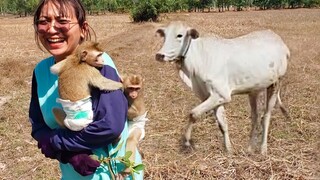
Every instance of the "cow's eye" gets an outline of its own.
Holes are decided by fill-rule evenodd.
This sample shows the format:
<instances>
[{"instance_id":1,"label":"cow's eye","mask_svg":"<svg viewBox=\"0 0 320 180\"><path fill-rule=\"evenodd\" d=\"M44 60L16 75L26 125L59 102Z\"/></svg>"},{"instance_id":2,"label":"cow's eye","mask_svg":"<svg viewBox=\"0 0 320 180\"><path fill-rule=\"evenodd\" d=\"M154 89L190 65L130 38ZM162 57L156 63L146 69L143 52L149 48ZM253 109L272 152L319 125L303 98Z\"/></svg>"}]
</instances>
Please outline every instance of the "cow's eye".
<instances>
[{"instance_id":1,"label":"cow's eye","mask_svg":"<svg viewBox=\"0 0 320 180\"><path fill-rule=\"evenodd\" d=\"M177 37L178 38L182 38L183 35L182 34L178 34Z\"/></svg>"}]
</instances>

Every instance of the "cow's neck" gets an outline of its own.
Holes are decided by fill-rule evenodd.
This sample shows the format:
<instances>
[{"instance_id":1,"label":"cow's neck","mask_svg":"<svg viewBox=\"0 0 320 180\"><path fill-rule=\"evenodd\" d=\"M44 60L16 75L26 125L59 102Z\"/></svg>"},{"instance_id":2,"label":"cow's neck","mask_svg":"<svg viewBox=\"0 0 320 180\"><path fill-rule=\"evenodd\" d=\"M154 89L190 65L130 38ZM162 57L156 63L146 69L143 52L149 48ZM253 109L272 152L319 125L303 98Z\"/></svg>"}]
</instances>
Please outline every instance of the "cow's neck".
<instances>
[{"instance_id":1,"label":"cow's neck","mask_svg":"<svg viewBox=\"0 0 320 180\"><path fill-rule=\"evenodd\" d=\"M178 59L180 60L175 61L176 66L178 70L180 70L184 72L184 74L186 74L188 78L190 78L189 71L186 66L185 63L185 57L181 57L181 58Z\"/></svg>"},{"instance_id":2,"label":"cow's neck","mask_svg":"<svg viewBox=\"0 0 320 180\"><path fill-rule=\"evenodd\" d=\"M187 70L183 67L184 65L183 66L186 56L186 55L189 49L191 42L192 38L190 37L188 37L184 39L184 42L180 52L180 54L176 61L175 60L177 68L182 70L183 71Z\"/></svg>"},{"instance_id":3,"label":"cow's neck","mask_svg":"<svg viewBox=\"0 0 320 180\"><path fill-rule=\"evenodd\" d=\"M178 70L181 70L184 62L185 57L180 57L176 59L175 63Z\"/></svg>"},{"instance_id":4,"label":"cow's neck","mask_svg":"<svg viewBox=\"0 0 320 180\"><path fill-rule=\"evenodd\" d=\"M184 60L187 53L189 49L191 42L192 39L189 35L188 37L184 39L182 47L180 52L179 59L181 59L182 62Z\"/></svg>"}]
</instances>

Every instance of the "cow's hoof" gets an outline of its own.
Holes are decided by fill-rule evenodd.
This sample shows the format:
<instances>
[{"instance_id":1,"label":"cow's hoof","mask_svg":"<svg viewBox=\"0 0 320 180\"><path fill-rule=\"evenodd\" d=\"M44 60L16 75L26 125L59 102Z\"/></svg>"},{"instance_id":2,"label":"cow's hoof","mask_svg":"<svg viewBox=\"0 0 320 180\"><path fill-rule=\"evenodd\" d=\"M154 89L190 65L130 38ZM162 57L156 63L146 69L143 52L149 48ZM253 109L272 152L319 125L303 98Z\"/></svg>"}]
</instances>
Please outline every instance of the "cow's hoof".
<instances>
[{"instance_id":1,"label":"cow's hoof","mask_svg":"<svg viewBox=\"0 0 320 180\"><path fill-rule=\"evenodd\" d=\"M190 145L187 146L186 144L183 145L182 150L183 152L188 153L192 153L195 149L195 148L192 144L191 146L191 142Z\"/></svg>"},{"instance_id":2,"label":"cow's hoof","mask_svg":"<svg viewBox=\"0 0 320 180\"><path fill-rule=\"evenodd\" d=\"M254 149L252 145L249 145L247 149L248 154L253 154L255 150Z\"/></svg>"},{"instance_id":3,"label":"cow's hoof","mask_svg":"<svg viewBox=\"0 0 320 180\"><path fill-rule=\"evenodd\" d=\"M260 152L261 155L266 156L267 154L267 147L266 146L262 146Z\"/></svg>"},{"instance_id":4,"label":"cow's hoof","mask_svg":"<svg viewBox=\"0 0 320 180\"><path fill-rule=\"evenodd\" d=\"M185 141L184 145L187 147L191 147L191 145L190 141Z\"/></svg>"},{"instance_id":5,"label":"cow's hoof","mask_svg":"<svg viewBox=\"0 0 320 180\"><path fill-rule=\"evenodd\" d=\"M191 152L195 149L194 144L192 140L189 140L189 141L184 138L186 137L183 137L182 146L182 151L186 151L184 152L189 153Z\"/></svg>"}]
</instances>

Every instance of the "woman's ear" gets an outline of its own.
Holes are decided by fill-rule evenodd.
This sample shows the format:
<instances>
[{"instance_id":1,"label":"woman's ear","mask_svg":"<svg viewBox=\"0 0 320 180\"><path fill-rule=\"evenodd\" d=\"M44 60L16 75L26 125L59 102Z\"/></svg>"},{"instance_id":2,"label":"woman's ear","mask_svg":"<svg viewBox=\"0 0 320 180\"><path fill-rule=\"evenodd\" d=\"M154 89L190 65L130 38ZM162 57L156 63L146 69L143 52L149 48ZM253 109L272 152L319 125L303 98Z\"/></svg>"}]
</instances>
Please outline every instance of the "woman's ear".
<instances>
[{"instance_id":1,"label":"woman's ear","mask_svg":"<svg viewBox=\"0 0 320 180\"><path fill-rule=\"evenodd\" d=\"M82 40L86 39L85 38L85 36L86 38L89 30L89 26L87 22L88 21L84 21L84 22L81 28L81 35L80 35Z\"/></svg>"}]
</instances>

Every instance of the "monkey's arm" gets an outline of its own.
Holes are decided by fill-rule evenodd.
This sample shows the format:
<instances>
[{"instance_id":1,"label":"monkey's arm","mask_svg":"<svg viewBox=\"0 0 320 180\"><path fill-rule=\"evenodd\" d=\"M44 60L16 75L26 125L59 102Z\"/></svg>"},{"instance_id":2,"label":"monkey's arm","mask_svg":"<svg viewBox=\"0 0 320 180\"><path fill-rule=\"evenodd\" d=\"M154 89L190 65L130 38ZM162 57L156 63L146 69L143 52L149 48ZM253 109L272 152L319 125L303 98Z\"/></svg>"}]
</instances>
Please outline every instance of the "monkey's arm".
<instances>
[{"instance_id":1,"label":"monkey's arm","mask_svg":"<svg viewBox=\"0 0 320 180\"><path fill-rule=\"evenodd\" d=\"M90 84L95 87L100 88L98 89L103 90L107 91L121 89L123 88L123 84L121 83L107 78L102 75L101 74L98 70L92 67L93 69L92 73L92 77L90 79Z\"/></svg>"},{"instance_id":2,"label":"monkey's arm","mask_svg":"<svg viewBox=\"0 0 320 180\"><path fill-rule=\"evenodd\" d=\"M50 71L54 74L59 74L63 66L65 65L66 61L67 60L63 60L59 62L50 67Z\"/></svg>"},{"instance_id":3,"label":"monkey's arm","mask_svg":"<svg viewBox=\"0 0 320 180\"><path fill-rule=\"evenodd\" d=\"M130 156L130 160L133 161L135 161L135 156L137 147L142 134L142 133L141 129L137 128L136 128L132 130L129 135L127 142L126 151L130 151L132 152L132 156Z\"/></svg>"}]
</instances>

